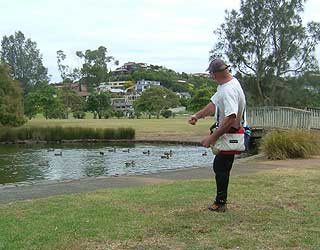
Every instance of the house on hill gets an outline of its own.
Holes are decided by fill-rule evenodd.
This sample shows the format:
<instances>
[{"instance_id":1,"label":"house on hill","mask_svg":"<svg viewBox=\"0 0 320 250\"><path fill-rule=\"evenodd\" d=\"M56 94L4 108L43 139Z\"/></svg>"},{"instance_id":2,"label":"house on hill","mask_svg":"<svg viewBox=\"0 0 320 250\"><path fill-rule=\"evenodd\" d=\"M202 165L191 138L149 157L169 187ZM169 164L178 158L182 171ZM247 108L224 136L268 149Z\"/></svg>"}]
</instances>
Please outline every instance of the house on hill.
<instances>
[{"instance_id":1,"label":"house on hill","mask_svg":"<svg viewBox=\"0 0 320 250\"><path fill-rule=\"evenodd\" d=\"M203 77L210 78L210 74L208 73L194 73L191 75L198 77Z\"/></svg>"},{"instance_id":2,"label":"house on hill","mask_svg":"<svg viewBox=\"0 0 320 250\"><path fill-rule=\"evenodd\" d=\"M147 67L149 66L145 63L128 62L113 71L113 74L117 75L120 74L127 74L134 70L141 69L149 68Z\"/></svg>"},{"instance_id":3,"label":"house on hill","mask_svg":"<svg viewBox=\"0 0 320 250\"><path fill-rule=\"evenodd\" d=\"M65 87L69 87L73 90L80 96L84 98L86 98L90 95L85 84L81 84L80 82L76 82L72 83L59 83L53 84L54 87L58 89L63 89Z\"/></svg>"},{"instance_id":4,"label":"house on hill","mask_svg":"<svg viewBox=\"0 0 320 250\"><path fill-rule=\"evenodd\" d=\"M103 92L117 93L118 94L125 93L125 88L124 83L125 85L126 81L118 81L114 82L104 82L100 83L96 89L96 90L98 93Z\"/></svg>"},{"instance_id":5,"label":"house on hill","mask_svg":"<svg viewBox=\"0 0 320 250\"><path fill-rule=\"evenodd\" d=\"M135 88L135 89L137 93L141 93L145 90L151 87L152 86L159 86L161 85L160 81L156 81L146 80L142 79L142 80L137 81Z\"/></svg>"}]
</instances>

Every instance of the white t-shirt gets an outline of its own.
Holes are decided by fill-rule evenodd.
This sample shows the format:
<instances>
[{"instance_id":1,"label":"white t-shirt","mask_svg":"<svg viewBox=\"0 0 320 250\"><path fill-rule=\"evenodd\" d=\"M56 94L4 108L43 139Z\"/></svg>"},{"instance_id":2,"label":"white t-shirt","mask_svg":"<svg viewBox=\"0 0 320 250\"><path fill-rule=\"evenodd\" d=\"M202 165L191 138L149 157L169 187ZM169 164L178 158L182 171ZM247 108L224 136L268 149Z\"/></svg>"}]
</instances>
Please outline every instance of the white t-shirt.
<instances>
[{"instance_id":1,"label":"white t-shirt","mask_svg":"<svg viewBox=\"0 0 320 250\"><path fill-rule=\"evenodd\" d=\"M211 101L215 104L216 108L215 117L217 122L218 108L219 110L219 123L221 123L224 118L232 114L236 114L236 120L233 126L237 128L242 125L242 120L244 119L244 127L246 124L245 115L243 115L245 108L246 102L244 93L242 88L239 82L236 78L234 78L228 82L218 86L217 91L211 98Z\"/></svg>"}]
</instances>

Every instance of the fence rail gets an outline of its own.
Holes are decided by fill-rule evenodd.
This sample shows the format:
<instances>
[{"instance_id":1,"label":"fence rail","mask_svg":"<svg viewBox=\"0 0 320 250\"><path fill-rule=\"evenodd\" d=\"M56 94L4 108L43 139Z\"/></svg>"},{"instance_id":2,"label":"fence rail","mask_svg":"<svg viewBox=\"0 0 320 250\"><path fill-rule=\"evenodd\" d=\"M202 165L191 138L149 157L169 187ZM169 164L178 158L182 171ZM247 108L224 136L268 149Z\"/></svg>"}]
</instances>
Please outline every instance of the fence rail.
<instances>
[{"instance_id":1,"label":"fence rail","mask_svg":"<svg viewBox=\"0 0 320 250\"><path fill-rule=\"evenodd\" d=\"M320 129L320 108L307 108L306 110L310 112L311 112L311 118L312 116L311 124L311 128L313 128Z\"/></svg>"},{"instance_id":2,"label":"fence rail","mask_svg":"<svg viewBox=\"0 0 320 250\"><path fill-rule=\"evenodd\" d=\"M297 109L289 107L270 107L266 107L248 108L247 113L247 120L251 127L276 128L281 128L288 129L293 128L316 129L320 129L320 109L312 109L310 108L306 110Z\"/></svg>"}]
</instances>

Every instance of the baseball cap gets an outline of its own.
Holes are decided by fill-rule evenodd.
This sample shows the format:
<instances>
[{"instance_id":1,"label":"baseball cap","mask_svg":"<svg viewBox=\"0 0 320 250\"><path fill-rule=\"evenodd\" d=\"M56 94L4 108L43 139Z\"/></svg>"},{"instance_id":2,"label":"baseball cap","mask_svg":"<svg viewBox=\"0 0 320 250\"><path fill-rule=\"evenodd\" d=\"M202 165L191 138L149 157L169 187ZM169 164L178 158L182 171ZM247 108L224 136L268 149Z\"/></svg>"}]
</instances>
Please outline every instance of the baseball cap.
<instances>
[{"instance_id":1,"label":"baseball cap","mask_svg":"<svg viewBox=\"0 0 320 250\"><path fill-rule=\"evenodd\" d=\"M227 65L222 59L216 58L217 59L213 59L210 63L209 66L206 71L213 72L211 73L217 72L221 72L225 70L231 66L229 65Z\"/></svg>"}]
</instances>

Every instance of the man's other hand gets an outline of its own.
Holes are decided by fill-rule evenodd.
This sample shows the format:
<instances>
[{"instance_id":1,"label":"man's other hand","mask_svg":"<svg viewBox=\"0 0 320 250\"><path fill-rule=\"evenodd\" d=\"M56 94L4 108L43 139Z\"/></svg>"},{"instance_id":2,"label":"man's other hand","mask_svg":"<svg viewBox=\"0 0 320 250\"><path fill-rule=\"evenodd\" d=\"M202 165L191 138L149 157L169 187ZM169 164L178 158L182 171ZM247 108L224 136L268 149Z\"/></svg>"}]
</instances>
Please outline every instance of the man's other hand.
<instances>
[{"instance_id":1,"label":"man's other hand","mask_svg":"<svg viewBox=\"0 0 320 250\"><path fill-rule=\"evenodd\" d=\"M206 136L201 142L200 142L202 146L206 148L210 147L210 145L214 145L216 141L215 140L213 136L211 135Z\"/></svg>"},{"instance_id":2,"label":"man's other hand","mask_svg":"<svg viewBox=\"0 0 320 250\"><path fill-rule=\"evenodd\" d=\"M194 125L196 124L198 119L197 119L195 115L193 115L189 117L188 122L189 124Z\"/></svg>"}]
</instances>

